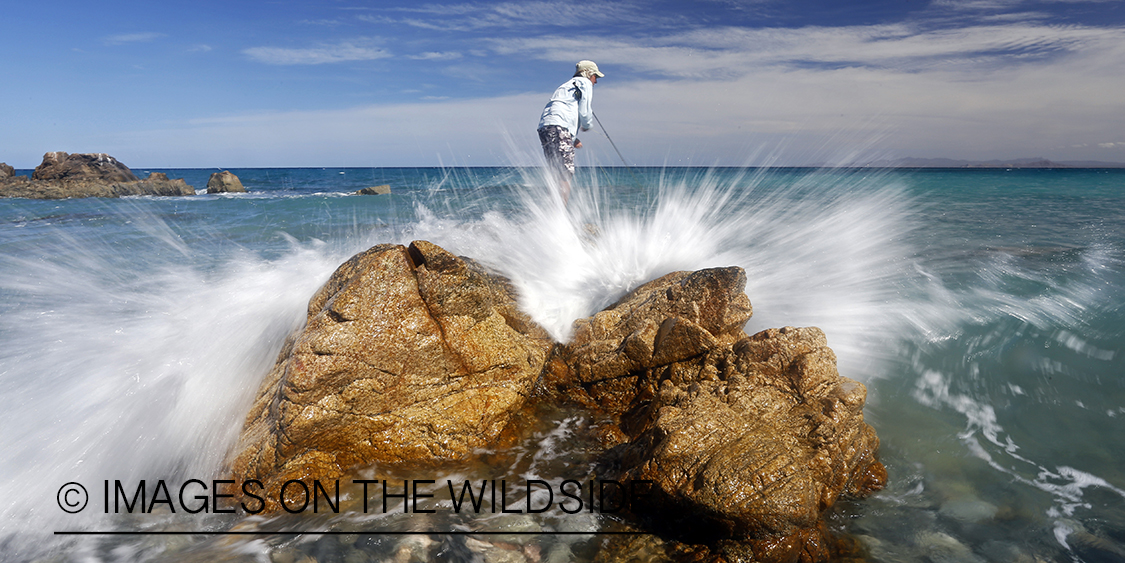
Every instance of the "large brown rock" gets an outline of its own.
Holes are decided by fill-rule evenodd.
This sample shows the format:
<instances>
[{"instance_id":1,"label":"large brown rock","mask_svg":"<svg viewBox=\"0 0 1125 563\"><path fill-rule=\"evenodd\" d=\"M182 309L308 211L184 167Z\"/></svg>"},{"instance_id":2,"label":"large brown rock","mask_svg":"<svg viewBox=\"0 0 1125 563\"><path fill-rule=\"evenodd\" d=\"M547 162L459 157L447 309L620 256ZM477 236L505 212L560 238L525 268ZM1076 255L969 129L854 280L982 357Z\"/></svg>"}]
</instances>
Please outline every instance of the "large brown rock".
<instances>
[{"instance_id":1,"label":"large brown rock","mask_svg":"<svg viewBox=\"0 0 1125 563\"><path fill-rule=\"evenodd\" d=\"M426 241L416 241L408 247L384 244L373 247L344 263L309 302L307 326L288 342L260 390L243 432L233 470L240 479L261 479L270 492L287 479L331 478L358 464L423 464L468 459L475 450L494 443L533 390L552 342L546 332L518 310L508 282Z\"/></svg>"},{"instance_id":2,"label":"large brown rock","mask_svg":"<svg viewBox=\"0 0 1125 563\"><path fill-rule=\"evenodd\" d=\"M0 162L0 179L10 178L14 176L14 168L8 164Z\"/></svg>"},{"instance_id":3,"label":"large brown rock","mask_svg":"<svg viewBox=\"0 0 1125 563\"><path fill-rule=\"evenodd\" d=\"M495 444L531 396L540 401L572 400L599 414L596 430L604 446L597 474L602 478L651 481L650 495L631 499L634 521L673 542L653 550L734 561L823 561L839 551L825 524L825 514L842 496L863 496L882 487L887 475L877 459L878 439L861 414L867 393L864 385L839 375L824 333L815 327L770 329L748 337L742 329L753 311L745 292L745 271L736 267L673 273L643 285L595 316L577 321L572 342L552 345L547 334L519 311L506 281L429 243L418 240L409 247L381 244L346 261L310 301L306 328L289 339L250 412L233 466L236 479L261 479L272 496L286 479L329 479L361 464L391 464L408 469L451 460L470 461L475 449Z\"/></svg>"},{"instance_id":4,"label":"large brown rock","mask_svg":"<svg viewBox=\"0 0 1125 563\"><path fill-rule=\"evenodd\" d=\"M222 193L246 193L247 191L237 176L227 170L221 172L213 173L210 177L207 184L207 194Z\"/></svg>"},{"instance_id":5,"label":"large brown rock","mask_svg":"<svg viewBox=\"0 0 1125 563\"><path fill-rule=\"evenodd\" d=\"M734 539L749 547L757 561L826 560L831 541L823 522L825 512L843 496L864 496L882 487L886 472L877 459L878 440L873 429L864 422L862 412L867 389L860 383L837 374L834 355L819 328L788 328L768 330L695 359L673 363L648 375L659 390L630 434L630 442L613 453L623 478L653 481L655 493L636 513L643 518L652 514L682 514L691 516L675 523L677 535L710 539ZM658 527L672 525L665 521L654 524Z\"/></svg>"},{"instance_id":6,"label":"large brown rock","mask_svg":"<svg viewBox=\"0 0 1125 563\"><path fill-rule=\"evenodd\" d=\"M632 511L656 530L686 541L713 544L724 541L759 561L827 559L832 541L824 524L824 514L842 495L863 496L883 486L885 471L877 459L878 439L861 414L867 391L862 384L838 375L835 356L820 329L786 327L748 336L741 330L752 311L744 292L745 274L740 268L721 268L688 273L679 271L642 286L603 312L576 323L575 339L552 360L549 382L562 394L618 419L617 445L603 458L603 469L618 478L653 481L653 494Z\"/></svg>"},{"instance_id":7,"label":"large brown rock","mask_svg":"<svg viewBox=\"0 0 1125 563\"><path fill-rule=\"evenodd\" d=\"M0 177L0 197L44 199L56 199L97 197L112 198L143 195L170 196L189 196L195 194L195 190L182 179L170 180L165 173L151 173L146 179L140 179L124 165L109 155L101 154L68 154L64 152L46 153L42 164L35 169L31 178L20 176L5 178Z\"/></svg>"},{"instance_id":8,"label":"large brown rock","mask_svg":"<svg viewBox=\"0 0 1125 563\"><path fill-rule=\"evenodd\" d=\"M103 153L85 154L70 154L61 151L46 153L41 164L33 171L32 180L73 180L96 181L108 184L113 183L136 181L140 179L126 166L111 156Z\"/></svg>"}]
</instances>

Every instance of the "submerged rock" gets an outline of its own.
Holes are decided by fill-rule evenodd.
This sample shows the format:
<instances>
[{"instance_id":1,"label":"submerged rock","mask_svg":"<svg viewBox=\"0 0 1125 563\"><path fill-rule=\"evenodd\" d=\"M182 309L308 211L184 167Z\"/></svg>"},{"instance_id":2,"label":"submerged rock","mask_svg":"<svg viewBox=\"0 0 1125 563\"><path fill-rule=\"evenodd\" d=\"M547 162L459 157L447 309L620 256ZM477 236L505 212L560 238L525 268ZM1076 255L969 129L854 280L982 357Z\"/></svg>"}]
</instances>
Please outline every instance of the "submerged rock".
<instances>
[{"instance_id":1,"label":"submerged rock","mask_svg":"<svg viewBox=\"0 0 1125 563\"><path fill-rule=\"evenodd\" d=\"M246 193L247 191L242 184L239 178L229 171L223 171L221 172L213 173L208 180L206 193L210 194L219 193Z\"/></svg>"},{"instance_id":2,"label":"submerged rock","mask_svg":"<svg viewBox=\"0 0 1125 563\"><path fill-rule=\"evenodd\" d=\"M68 154L64 152L45 153L43 162L35 170L31 178L20 176L0 179L0 197L11 197L41 199L57 199L95 197L112 198L137 195L186 196L195 194L195 190L181 179L171 180L163 173L153 173L146 179L140 179L127 167L112 157L103 153L91 154Z\"/></svg>"},{"instance_id":3,"label":"submerged rock","mask_svg":"<svg viewBox=\"0 0 1125 563\"><path fill-rule=\"evenodd\" d=\"M1125 545L1111 539L1092 534L1084 530L1077 530L1066 536L1066 543L1085 561L1125 561Z\"/></svg>"},{"instance_id":4,"label":"submerged rock","mask_svg":"<svg viewBox=\"0 0 1125 563\"><path fill-rule=\"evenodd\" d=\"M532 425L513 414L530 401L575 402L609 420L598 477L652 482L651 494L630 506L633 520L673 542L653 552L715 554L730 559L821 561L840 551L824 524L825 512L843 496L864 496L884 486L887 473L877 459L878 439L863 417L866 387L839 374L824 332L814 327L769 329L748 337L742 328L753 312L745 291L745 271L736 267L673 273L645 284L595 316L576 321L573 342L557 345L518 308L508 281L425 241L417 241L407 247L380 244L346 261L310 301L307 326L289 339L247 419L233 467L237 479L262 479L270 490L289 478L333 478L354 466L375 463L419 468L433 462L472 459L475 449L495 445L509 426Z\"/></svg>"},{"instance_id":5,"label":"submerged rock","mask_svg":"<svg viewBox=\"0 0 1125 563\"><path fill-rule=\"evenodd\" d=\"M938 531L924 531L917 534L915 538L915 545L918 550L925 555L928 560L934 563L985 563L985 559L973 553L971 549L955 538L946 533Z\"/></svg>"},{"instance_id":6,"label":"submerged rock","mask_svg":"<svg viewBox=\"0 0 1125 563\"><path fill-rule=\"evenodd\" d=\"M966 523L974 524L995 517L999 511L998 507L982 500L970 497L962 497L945 502L940 506L939 514Z\"/></svg>"}]
</instances>

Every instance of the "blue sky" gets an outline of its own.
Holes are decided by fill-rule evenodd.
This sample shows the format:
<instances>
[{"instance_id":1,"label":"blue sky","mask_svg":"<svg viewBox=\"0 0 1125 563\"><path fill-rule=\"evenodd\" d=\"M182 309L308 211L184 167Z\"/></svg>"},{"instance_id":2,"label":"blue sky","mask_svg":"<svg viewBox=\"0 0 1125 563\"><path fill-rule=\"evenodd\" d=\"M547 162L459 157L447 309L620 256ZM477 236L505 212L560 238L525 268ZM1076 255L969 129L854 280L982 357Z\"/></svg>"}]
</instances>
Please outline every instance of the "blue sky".
<instances>
[{"instance_id":1,"label":"blue sky","mask_svg":"<svg viewBox=\"0 0 1125 563\"><path fill-rule=\"evenodd\" d=\"M962 0L841 2L826 0L522 2L278 2L22 2L7 6L0 22L0 160L24 169L36 166L46 151L107 152L132 167L370 166L500 165L533 163L537 157L536 121L549 95L583 57L595 60L607 75L595 88L594 110L630 164L677 165L805 164L913 156L983 160L1042 156L1054 160L1125 161L1125 0ZM587 132L579 163L621 164L604 136Z\"/></svg>"}]
</instances>

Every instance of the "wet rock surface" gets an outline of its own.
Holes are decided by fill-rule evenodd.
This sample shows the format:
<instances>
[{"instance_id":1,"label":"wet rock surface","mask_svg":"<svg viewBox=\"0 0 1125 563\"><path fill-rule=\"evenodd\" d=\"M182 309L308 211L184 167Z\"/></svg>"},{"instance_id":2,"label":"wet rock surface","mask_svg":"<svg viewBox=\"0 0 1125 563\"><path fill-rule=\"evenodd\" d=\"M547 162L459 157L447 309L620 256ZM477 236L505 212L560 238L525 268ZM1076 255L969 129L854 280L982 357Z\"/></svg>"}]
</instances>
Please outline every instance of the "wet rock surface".
<instances>
[{"instance_id":1,"label":"wet rock surface","mask_svg":"<svg viewBox=\"0 0 1125 563\"><path fill-rule=\"evenodd\" d=\"M307 326L289 339L249 415L233 465L236 479L259 479L273 485L289 479L333 478L359 466L420 468L449 461L466 461L528 428L535 405L570 403L609 423L599 426L597 476L611 479L650 481L649 494L632 505L627 520L662 539L624 542L642 551L695 560L820 561L840 552L839 543L828 531L824 515L843 497L862 497L883 486L887 474L877 458L878 438L862 416L867 389L859 382L840 376L825 334L815 327L770 329L751 336L741 330L752 312L743 269L733 267L673 273L643 285L602 312L577 322L571 343L558 344L516 307L515 295L507 281L426 241L409 245L378 245L346 261L310 301ZM528 552L473 544L479 555L528 558Z\"/></svg>"},{"instance_id":2,"label":"wet rock surface","mask_svg":"<svg viewBox=\"0 0 1125 563\"><path fill-rule=\"evenodd\" d=\"M663 533L691 542L713 543L731 537L744 543L753 557L760 560L827 559L832 539L823 527L824 514L842 495L863 496L882 487L887 475L877 459L878 439L861 414L867 393L863 384L840 376L824 333L815 327L770 329L748 337L741 329L752 312L744 291L745 275L739 267L670 274L643 286L588 321L579 321L575 339L560 355L566 368L556 365L555 384L561 391L619 418L622 444L606 453L603 470L626 480L651 480L656 493L634 509L634 515Z\"/></svg>"},{"instance_id":3,"label":"wet rock surface","mask_svg":"<svg viewBox=\"0 0 1125 563\"><path fill-rule=\"evenodd\" d=\"M519 311L506 281L425 241L417 241L409 246L378 245L344 263L310 301L307 327L287 344L272 372L268 375L249 416L234 469L242 479L260 478L269 488L288 479L339 477L348 468L363 464L427 464L468 459L476 449L494 444L531 394L551 343L546 333Z\"/></svg>"},{"instance_id":4,"label":"wet rock surface","mask_svg":"<svg viewBox=\"0 0 1125 563\"><path fill-rule=\"evenodd\" d=\"M563 346L550 367L552 383L562 398L579 401L614 415L621 415L650 400L656 391L646 373L655 368L704 355L709 350L732 342L745 335L741 328L752 314L752 307L744 292L745 274L740 268L721 268L690 272L675 272L643 285L606 309L589 318L577 321L571 342Z\"/></svg>"}]
</instances>

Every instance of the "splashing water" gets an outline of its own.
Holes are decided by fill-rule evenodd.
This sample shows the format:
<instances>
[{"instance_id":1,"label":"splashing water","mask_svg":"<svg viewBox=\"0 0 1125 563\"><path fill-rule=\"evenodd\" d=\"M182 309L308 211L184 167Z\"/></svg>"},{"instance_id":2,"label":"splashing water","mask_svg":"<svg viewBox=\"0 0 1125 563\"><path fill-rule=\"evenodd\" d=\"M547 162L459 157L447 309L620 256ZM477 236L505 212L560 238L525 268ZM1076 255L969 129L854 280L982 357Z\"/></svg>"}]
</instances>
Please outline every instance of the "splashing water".
<instances>
[{"instance_id":1,"label":"splashing water","mask_svg":"<svg viewBox=\"0 0 1125 563\"><path fill-rule=\"evenodd\" d=\"M333 243L290 241L290 248L267 260L256 248L222 245L222 226L190 243L174 218L135 201L106 203L83 221L69 215L10 222L6 229L28 229L3 260L0 289L7 298L2 317L5 417L2 510L5 521L20 523L14 537L54 526L96 525L73 516L62 520L50 499L60 483L217 476L260 379L268 370L285 335L301 323L305 303L336 265L353 252L386 239L388 233L352 233ZM493 267L516 282L524 308L559 340L567 339L572 321L594 313L645 281L676 270L735 265L746 267L755 314L751 326L817 324L827 331L844 364L862 362L863 340L887 324L878 304L894 291L889 284L905 253L900 240L909 218L909 201L895 188L849 194L862 177L794 175L787 186L766 188L764 173L710 173L698 178L661 178L653 191L594 185L577 191L570 209L563 210L548 181L526 175L516 193L466 219L462 210L438 216L433 195L394 230L401 242L424 237Z\"/></svg>"},{"instance_id":2,"label":"splashing water","mask_svg":"<svg viewBox=\"0 0 1125 563\"><path fill-rule=\"evenodd\" d=\"M875 559L922 559L926 548L915 535L926 526L901 517L903 505L940 519L958 507L944 496L1004 480L1027 486L1017 496L1041 516L988 534L1017 536L1032 526L1064 549L1092 495L1118 496L1125 488L1114 472L1087 462L1097 445L1081 445L1061 431L1021 432L1018 408L1037 408L1056 400L1076 401L1107 414L1082 430L1125 419L1093 377L1071 393L1043 381L1083 373L1107 374L1121 362L1120 334L1090 327L1117 310L1103 305L1121 295L1119 244L1116 240L1063 250L1043 267L1037 254L987 249L966 258L952 241L935 252L926 216L936 205L913 194L910 179L894 173L865 171L714 169L636 170L640 178L598 172L580 182L564 209L550 181L533 168L486 173L463 170L428 177L420 188L385 199L347 198L324 186L249 197L46 203L0 203L0 398L3 402L0 469L1 560L21 561L60 550L75 559L153 559L160 555L101 554L90 542L44 539L44 530L95 529L121 524L112 514L63 514L54 499L63 482L84 482L97 498L103 480L218 478L253 397L288 333L302 324L308 299L342 260L376 243L425 239L485 264L514 281L524 309L561 341L568 339L574 320L593 314L641 284L671 271L735 265L744 268L754 313L746 332L781 326L819 326L837 354L841 374L868 383L876 409L868 415L889 448L892 488L871 503L894 518L859 517L858 532L889 542L901 533L915 552L888 552ZM564 418L537 443L528 470L536 472L567 453L575 418ZM1079 460L1066 459L1042 442L1083 448ZM958 538L982 534L961 525L942 528ZM985 476L969 471L967 458L989 467ZM206 524L223 530L234 523L220 518ZM264 549L251 541L237 549Z\"/></svg>"},{"instance_id":3,"label":"splashing water","mask_svg":"<svg viewBox=\"0 0 1125 563\"><path fill-rule=\"evenodd\" d=\"M423 211L423 221L407 230L409 238L427 238L488 265L513 280L520 292L522 307L560 342L568 340L573 321L597 312L645 282L674 271L731 266L744 267L754 314L746 329L752 333L769 327L816 325L825 330L848 375L862 380L872 376L873 348L867 344L894 333L900 320L895 307L901 304L897 286L908 273L910 250L905 239L912 227L912 204L901 188L873 173L866 175L832 172L787 174L779 178L764 170L712 171L678 178L660 177L652 191L620 186L590 186L576 191L568 209L563 209L549 179L529 177L515 196L521 204L519 214L485 213L481 219L466 225L457 219L440 219Z\"/></svg>"},{"instance_id":4,"label":"splashing water","mask_svg":"<svg viewBox=\"0 0 1125 563\"><path fill-rule=\"evenodd\" d=\"M0 314L0 332L5 343L0 362L0 393L4 402L0 495L0 519L6 522L2 540L10 557L43 548L43 530L95 528L107 517L99 512L103 481L216 479L260 379L272 363L286 334L303 323L303 305L339 260L320 245L297 245L281 260L264 260L244 250L211 257L207 248L190 248L161 218L130 202L119 202L115 208L91 214L92 231L64 226L17 224L34 233L0 260L0 291L6 299ZM88 491L91 509L69 516L56 505L56 491L67 482L83 483Z\"/></svg>"}]
</instances>

